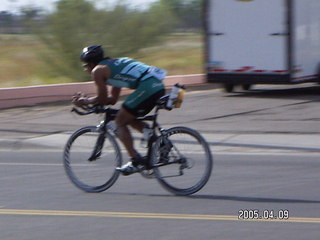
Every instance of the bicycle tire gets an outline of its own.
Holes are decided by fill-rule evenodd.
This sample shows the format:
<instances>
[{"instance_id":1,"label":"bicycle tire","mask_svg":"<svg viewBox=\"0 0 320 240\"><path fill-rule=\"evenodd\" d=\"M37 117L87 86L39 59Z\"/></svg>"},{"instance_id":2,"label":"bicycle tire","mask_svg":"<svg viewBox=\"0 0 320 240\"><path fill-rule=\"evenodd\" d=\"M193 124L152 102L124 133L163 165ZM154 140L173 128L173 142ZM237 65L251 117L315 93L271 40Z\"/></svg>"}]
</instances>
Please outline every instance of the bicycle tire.
<instances>
[{"instance_id":1,"label":"bicycle tire","mask_svg":"<svg viewBox=\"0 0 320 240\"><path fill-rule=\"evenodd\" d=\"M155 176L161 185L170 192L176 195L191 195L203 188L210 178L213 166L213 160L209 145L201 135L195 130L185 127L177 126L179 127L174 127L167 130L165 135L158 138L153 146L151 157L151 161ZM163 150L167 140L172 144L164 150ZM180 163L172 163L175 161L180 161ZM183 175L180 175L181 167Z\"/></svg>"},{"instance_id":2,"label":"bicycle tire","mask_svg":"<svg viewBox=\"0 0 320 240\"><path fill-rule=\"evenodd\" d=\"M105 133L105 139L101 151L101 155L94 160L89 160L92 156L94 150L97 143L97 140L100 134L97 127L93 126L88 126L80 129L71 135L64 149L63 160L66 173L73 184L80 189L87 192L101 192L106 190L112 186L115 183L119 176L119 172L114 169L122 165L122 158L120 149L114 137L108 132Z\"/></svg>"}]
</instances>

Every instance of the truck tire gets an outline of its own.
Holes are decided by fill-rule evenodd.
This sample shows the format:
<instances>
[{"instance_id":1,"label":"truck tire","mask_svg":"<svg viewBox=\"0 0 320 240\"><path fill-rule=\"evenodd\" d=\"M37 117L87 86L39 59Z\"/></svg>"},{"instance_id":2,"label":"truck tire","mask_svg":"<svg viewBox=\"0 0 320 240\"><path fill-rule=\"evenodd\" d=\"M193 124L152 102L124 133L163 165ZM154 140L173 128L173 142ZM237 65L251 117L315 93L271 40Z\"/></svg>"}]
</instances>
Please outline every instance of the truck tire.
<instances>
[{"instance_id":1,"label":"truck tire","mask_svg":"<svg viewBox=\"0 0 320 240\"><path fill-rule=\"evenodd\" d=\"M229 93L233 92L234 86L233 84L224 84L224 88L225 92Z\"/></svg>"},{"instance_id":2,"label":"truck tire","mask_svg":"<svg viewBox=\"0 0 320 240\"><path fill-rule=\"evenodd\" d=\"M251 84L243 84L242 87L243 90L247 91L251 89Z\"/></svg>"},{"instance_id":3,"label":"truck tire","mask_svg":"<svg viewBox=\"0 0 320 240\"><path fill-rule=\"evenodd\" d=\"M320 84L320 63L318 64L317 77L317 83Z\"/></svg>"}]
</instances>

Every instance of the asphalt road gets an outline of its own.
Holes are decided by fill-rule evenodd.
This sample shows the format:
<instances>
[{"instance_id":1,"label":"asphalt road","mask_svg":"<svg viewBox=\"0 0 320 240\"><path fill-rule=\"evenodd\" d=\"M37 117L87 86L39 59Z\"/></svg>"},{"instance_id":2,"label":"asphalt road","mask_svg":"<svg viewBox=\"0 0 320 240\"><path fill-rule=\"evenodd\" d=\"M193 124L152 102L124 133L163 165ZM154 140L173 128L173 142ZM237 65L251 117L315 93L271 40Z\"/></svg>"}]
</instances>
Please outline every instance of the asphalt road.
<instances>
[{"instance_id":1,"label":"asphalt road","mask_svg":"<svg viewBox=\"0 0 320 240\"><path fill-rule=\"evenodd\" d=\"M218 90L194 91L187 94L182 108L171 112L161 112L160 121L165 127L177 125L189 126L200 131L212 145L214 160L213 174L208 183L202 190L193 196L185 197L174 196L165 190L154 180L148 180L137 174L127 177L121 177L112 188L105 192L97 194L89 194L81 191L73 186L65 175L62 163L62 147L68 134L81 126L98 122L95 116L80 118L69 113L70 106L63 105L53 106L36 106L27 108L9 109L1 112L0 183L0 239L4 240L73 239L81 240L94 239L132 239L151 238L164 240L177 239L191 240L196 239L244 239L248 240L265 239L319 239L320 210L319 175L319 110L320 90L319 86L304 85L289 87L258 88L251 92L238 92L231 94L224 94Z\"/></svg>"},{"instance_id":2,"label":"asphalt road","mask_svg":"<svg viewBox=\"0 0 320 240\"><path fill-rule=\"evenodd\" d=\"M127 177L121 177L113 187L105 192L97 194L85 193L75 188L65 176L61 160L61 152L8 152L2 151L0 164L1 196L0 221L1 239L6 240L65 239L139 239L152 236L156 239L297 239L315 239L319 237L320 212L319 173L320 169L318 156L290 155L262 155L247 154L216 155L213 176L203 190L193 196L187 197L179 197L169 194L154 180L147 180L138 174ZM269 219L249 219L253 209L262 217L267 214ZM243 214L245 219L238 219ZM284 211L289 213L288 219Z\"/></svg>"}]
</instances>

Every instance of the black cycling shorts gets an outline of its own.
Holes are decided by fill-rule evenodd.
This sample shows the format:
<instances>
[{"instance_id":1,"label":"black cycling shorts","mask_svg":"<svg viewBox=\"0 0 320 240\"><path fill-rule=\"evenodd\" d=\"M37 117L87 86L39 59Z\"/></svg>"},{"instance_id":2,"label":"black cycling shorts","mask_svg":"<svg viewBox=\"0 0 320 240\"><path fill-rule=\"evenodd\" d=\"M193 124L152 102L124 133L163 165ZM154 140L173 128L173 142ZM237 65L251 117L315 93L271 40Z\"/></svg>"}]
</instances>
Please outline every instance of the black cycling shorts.
<instances>
[{"instance_id":1,"label":"black cycling shorts","mask_svg":"<svg viewBox=\"0 0 320 240\"><path fill-rule=\"evenodd\" d=\"M147 114L155 107L158 100L160 98L165 94L165 89L162 89L145 98L137 104L133 106L129 106L126 100L122 105L124 109L125 109L130 113L135 116L139 117L143 116ZM140 97L143 98L143 94L141 94ZM136 92L132 93L133 94ZM129 98L131 95L128 97Z\"/></svg>"}]
</instances>

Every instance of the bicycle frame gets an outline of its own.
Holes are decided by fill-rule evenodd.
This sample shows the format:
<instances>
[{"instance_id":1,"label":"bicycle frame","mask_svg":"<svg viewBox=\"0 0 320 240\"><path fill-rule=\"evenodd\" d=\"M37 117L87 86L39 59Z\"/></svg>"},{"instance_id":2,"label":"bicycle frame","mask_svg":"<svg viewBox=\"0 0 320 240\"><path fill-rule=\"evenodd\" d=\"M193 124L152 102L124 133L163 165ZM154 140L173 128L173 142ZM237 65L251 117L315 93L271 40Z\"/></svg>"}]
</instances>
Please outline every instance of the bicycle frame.
<instances>
[{"instance_id":1,"label":"bicycle frame","mask_svg":"<svg viewBox=\"0 0 320 240\"><path fill-rule=\"evenodd\" d=\"M97 105L92 107L86 106L82 108L87 112L80 111L80 110L76 108L72 108L71 112L75 112L80 115L87 115L93 113L104 113L104 120L100 122L97 128L100 133L98 138L94 149L88 161L93 161L99 158L101 154L101 151L103 147L105 137L105 133L110 130L108 127L108 123L114 120L119 110L114 108L108 107L104 107ZM166 103L170 95L166 95L159 99L157 105L156 105L154 114L146 115L148 116L139 117L135 120L142 121L147 121L152 122L151 128L153 132L152 136L149 138L147 146L147 153L146 157L150 159L152 150L152 146L155 141L161 136L166 136L166 130L160 127L159 123L157 121L160 109L166 109ZM169 163L163 163L156 166L147 165L147 169L153 169L151 168L176 163L180 161L176 161ZM115 136L118 135L114 131ZM158 130L159 136L157 133Z\"/></svg>"},{"instance_id":2,"label":"bicycle frame","mask_svg":"<svg viewBox=\"0 0 320 240\"><path fill-rule=\"evenodd\" d=\"M109 107L105 108L100 106L94 106L92 107L82 107L86 112L81 111L76 108L72 108L71 112L75 112L80 115L88 115L92 113L104 113L104 120L100 122L97 128L100 133L98 138L94 149L88 161L94 161L100 157L104 142L105 137L105 133L110 130L108 127L108 123L114 120L119 110L114 108ZM158 114L159 110L164 108L165 102L168 96L166 95L161 98L155 109L155 113L147 116L137 118L138 121L148 121L152 122L151 129L153 130L153 134L149 139L147 146L147 157L150 158L152 149L152 144L157 140L158 136L156 132L158 130L161 136L164 134L165 130L161 128L157 121ZM148 166L149 168L152 166ZM116 131L115 134L116 136Z\"/></svg>"}]
</instances>

